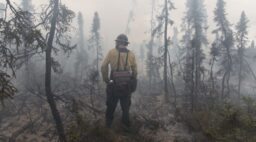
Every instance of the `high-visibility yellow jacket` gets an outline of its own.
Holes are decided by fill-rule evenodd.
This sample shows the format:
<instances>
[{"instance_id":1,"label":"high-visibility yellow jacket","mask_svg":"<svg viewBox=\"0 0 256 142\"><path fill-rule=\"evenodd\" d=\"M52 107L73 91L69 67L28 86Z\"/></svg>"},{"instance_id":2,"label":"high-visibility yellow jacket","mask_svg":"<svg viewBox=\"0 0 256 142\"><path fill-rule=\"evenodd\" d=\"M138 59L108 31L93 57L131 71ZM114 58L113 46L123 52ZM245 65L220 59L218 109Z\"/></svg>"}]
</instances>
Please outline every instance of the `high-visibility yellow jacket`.
<instances>
[{"instance_id":1,"label":"high-visibility yellow jacket","mask_svg":"<svg viewBox=\"0 0 256 142\"><path fill-rule=\"evenodd\" d=\"M101 69L102 76L104 81L107 82L109 81L109 66L110 64L111 71L117 71L118 66L118 62L119 50L115 48L109 51L102 64ZM127 67L126 65L126 70L131 71L134 78L138 77L137 76L137 66L135 56L133 52L131 51L130 50L127 55L127 52L122 52L121 50L120 54L119 63L119 70L121 71L125 69L126 59L128 54Z\"/></svg>"}]
</instances>

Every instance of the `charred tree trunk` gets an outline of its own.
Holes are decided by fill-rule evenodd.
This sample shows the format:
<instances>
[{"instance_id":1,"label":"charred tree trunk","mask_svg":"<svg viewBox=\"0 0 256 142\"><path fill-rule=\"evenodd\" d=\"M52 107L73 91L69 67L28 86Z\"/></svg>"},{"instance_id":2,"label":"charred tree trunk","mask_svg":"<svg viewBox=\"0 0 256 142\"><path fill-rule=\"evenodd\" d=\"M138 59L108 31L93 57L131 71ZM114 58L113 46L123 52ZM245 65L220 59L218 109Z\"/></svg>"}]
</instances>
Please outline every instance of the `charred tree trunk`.
<instances>
[{"instance_id":1,"label":"charred tree trunk","mask_svg":"<svg viewBox=\"0 0 256 142\"><path fill-rule=\"evenodd\" d=\"M238 96L240 99L241 94L241 90L242 78L242 74L243 60L243 48L240 48L238 52L239 52L239 70L238 85Z\"/></svg>"},{"instance_id":2,"label":"charred tree trunk","mask_svg":"<svg viewBox=\"0 0 256 142\"><path fill-rule=\"evenodd\" d=\"M51 75L52 59L51 55L53 42L54 37L56 28L57 21L59 10L59 0L55 0L54 3L53 16L51 22L51 26L49 36L47 43L46 56L46 65L45 84L45 88L47 100L51 109L52 114L56 124L56 128L59 136L59 140L62 142L67 142L65 135L62 121L54 99L54 96L51 89Z\"/></svg>"},{"instance_id":3,"label":"charred tree trunk","mask_svg":"<svg viewBox=\"0 0 256 142\"><path fill-rule=\"evenodd\" d=\"M149 48L148 51L148 63L146 64L149 64L148 69L149 86L149 91L151 92L153 84L153 73L152 69L153 70L152 66L153 54L153 50L154 38L153 34L154 28L154 14L155 0L152 0L151 18L151 37L148 47Z\"/></svg>"},{"instance_id":4,"label":"charred tree trunk","mask_svg":"<svg viewBox=\"0 0 256 142\"><path fill-rule=\"evenodd\" d=\"M169 1L165 0L165 22L164 37L164 88L165 98L168 103L169 101L169 99L168 94L169 96L168 92L169 94L168 90L168 86L167 82L168 84L167 71L167 61L168 45L168 36L167 38L168 34L167 36L168 30L168 2Z\"/></svg>"},{"instance_id":5,"label":"charred tree trunk","mask_svg":"<svg viewBox=\"0 0 256 142\"><path fill-rule=\"evenodd\" d=\"M169 61L170 75L170 80L171 86L173 90L171 91L173 91L174 99L174 107L176 110L177 106L177 93L174 81L174 72L173 74L174 71L173 66L171 62L170 55L169 51L168 53Z\"/></svg>"},{"instance_id":6,"label":"charred tree trunk","mask_svg":"<svg viewBox=\"0 0 256 142\"><path fill-rule=\"evenodd\" d=\"M211 87L212 91L209 93L212 95L214 95L215 91L215 84L213 70L214 64L216 59L215 55L212 59L211 63L210 76L211 83L212 89Z\"/></svg>"},{"instance_id":7,"label":"charred tree trunk","mask_svg":"<svg viewBox=\"0 0 256 142\"><path fill-rule=\"evenodd\" d=\"M227 56L227 65L226 65L224 74L222 80L222 89L221 94L222 98L225 96L229 96L230 92L230 76L232 68L232 59L230 49L232 45L233 35L231 31L228 31L224 30L224 40L222 44L223 44L224 48L226 53L223 55ZM224 94L225 92L225 86L227 89L226 95ZM226 81L226 86L225 84Z\"/></svg>"},{"instance_id":8,"label":"charred tree trunk","mask_svg":"<svg viewBox=\"0 0 256 142\"><path fill-rule=\"evenodd\" d=\"M154 80L153 77L153 73L154 75L153 70L153 60L152 62L153 58L153 38L152 36L148 46L149 50L148 48L148 64L147 62L148 66L148 71L149 85L149 90L151 93L153 86L153 84L157 83L152 81Z\"/></svg>"}]
</instances>

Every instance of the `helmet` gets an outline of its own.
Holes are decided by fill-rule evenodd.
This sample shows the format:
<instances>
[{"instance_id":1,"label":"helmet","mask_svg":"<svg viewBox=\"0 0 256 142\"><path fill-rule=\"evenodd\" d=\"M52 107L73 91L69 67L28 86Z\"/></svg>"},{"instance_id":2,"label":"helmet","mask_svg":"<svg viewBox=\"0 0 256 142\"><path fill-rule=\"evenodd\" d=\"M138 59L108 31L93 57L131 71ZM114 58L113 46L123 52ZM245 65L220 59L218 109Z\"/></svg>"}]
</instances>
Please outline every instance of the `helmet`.
<instances>
[{"instance_id":1,"label":"helmet","mask_svg":"<svg viewBox=\"0 0 256 142\"><path fill-rule=\"evenodd\" d=\"M129 44L128 37L124 34L120 34L115 41L124 43Z\"/></svg>"}]
</instances>

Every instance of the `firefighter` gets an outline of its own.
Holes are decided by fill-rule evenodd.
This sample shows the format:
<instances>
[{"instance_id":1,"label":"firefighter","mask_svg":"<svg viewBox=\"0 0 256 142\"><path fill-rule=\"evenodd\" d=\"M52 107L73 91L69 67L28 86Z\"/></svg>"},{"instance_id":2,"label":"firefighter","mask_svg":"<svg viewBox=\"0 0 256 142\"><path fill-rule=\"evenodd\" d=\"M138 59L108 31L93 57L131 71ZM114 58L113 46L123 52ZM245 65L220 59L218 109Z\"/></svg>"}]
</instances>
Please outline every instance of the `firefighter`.
<instances>
[{"instance_id":1,"label":"firefighter","mask_svg":"<svg viewBox=\"0 0 256 142\"><path fill-rule=\"evenodd\" d=\"M122 109L122 122L126 127L130 127L129 112L130 107L131 103L131 94L136 90L137 80L137 66L134 53L131 51L127 49L128 43L129 45L128 37L124 34L120 34L115 41L116 41L116 47L110 50L104 60L101 67L102 76L104 81L107 85L106 94L107 92L107 98L106 103L107 107L106 112L106 126L110 128L112 124L115 110L119 101ZM110 66L110 70L109 69L109 64ZM110 76L109 77L109 72L110 72Z\"/></svg>"}]
</instances>

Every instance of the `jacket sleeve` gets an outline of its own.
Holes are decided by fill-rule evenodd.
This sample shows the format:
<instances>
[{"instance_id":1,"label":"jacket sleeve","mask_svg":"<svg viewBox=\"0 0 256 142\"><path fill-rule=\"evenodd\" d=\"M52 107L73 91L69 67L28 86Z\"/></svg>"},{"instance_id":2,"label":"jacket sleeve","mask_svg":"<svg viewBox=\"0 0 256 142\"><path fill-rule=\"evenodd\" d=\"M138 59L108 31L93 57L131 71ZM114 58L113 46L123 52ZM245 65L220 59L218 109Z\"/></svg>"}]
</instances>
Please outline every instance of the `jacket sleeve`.
<instances>
[{"instance_id":1,"label":"jacket sleeve","mask_svg":"<svg viewBox=\"0 0 256 142\"><path fill-rule=\"evenodd\" d=\"M108 66L110 62L110 53L109 51L103 62L101 68L102 77L104 82L108 83L109 79L108 77L108 73L109 67Z\"/></svg>"},{"instance_id":2,"label":"jacket sleeve","mask_svg":"<svg viewBox=\"0 0 256 142\"><path fill-rule=\"evenodd\" d=\"M137 72L138 74L137 70L137 67L136 58L133 52L132 57L131 69L133 74L134 79L135 78L137 78Z\"/></svg>"}]
</instances>

